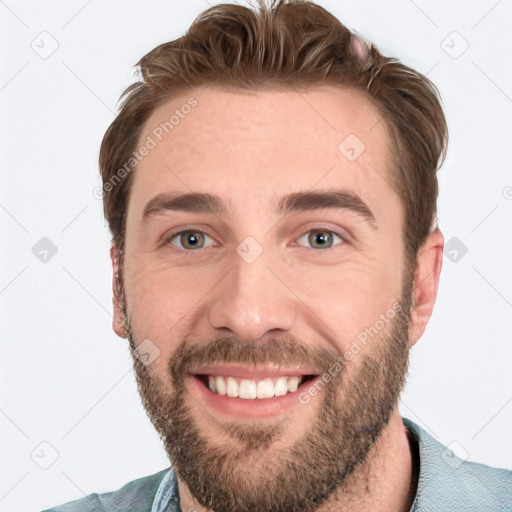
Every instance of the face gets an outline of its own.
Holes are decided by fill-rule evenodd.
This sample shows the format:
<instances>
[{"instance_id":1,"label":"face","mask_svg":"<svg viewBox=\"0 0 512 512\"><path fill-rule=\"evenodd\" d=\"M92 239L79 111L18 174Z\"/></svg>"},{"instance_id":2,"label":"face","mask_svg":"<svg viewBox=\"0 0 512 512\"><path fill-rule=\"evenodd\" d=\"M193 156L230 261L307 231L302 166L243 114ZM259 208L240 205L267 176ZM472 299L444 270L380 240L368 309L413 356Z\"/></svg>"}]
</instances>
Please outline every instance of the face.
<instances>
[{"instance_id":1,"label":"face","mask_svg":"<svg viewBox=\"0 0 512 512\"><path fill-rule=\"evenodd\" d=\"M245 93L212 88L194 91L159 107L147 122L139 141L157 140L134 173L127 215L125 249L122 273L125 301L116 305L123 314L115 323L116 332L128 335L132 348L150 353L144 362L133 356L141 398L179 477L199 503L213 510L234 511L309 510L326 500L333 491L347 492L350 475L364 475L369 453L395 407L407 372L410 280L404 273L402 204L392 185L387 132L375 109L359 92L325 87L298 93L293 90ZM197 103L160 141L154 134L192 96Z\"/></svg>"}]
</instances>

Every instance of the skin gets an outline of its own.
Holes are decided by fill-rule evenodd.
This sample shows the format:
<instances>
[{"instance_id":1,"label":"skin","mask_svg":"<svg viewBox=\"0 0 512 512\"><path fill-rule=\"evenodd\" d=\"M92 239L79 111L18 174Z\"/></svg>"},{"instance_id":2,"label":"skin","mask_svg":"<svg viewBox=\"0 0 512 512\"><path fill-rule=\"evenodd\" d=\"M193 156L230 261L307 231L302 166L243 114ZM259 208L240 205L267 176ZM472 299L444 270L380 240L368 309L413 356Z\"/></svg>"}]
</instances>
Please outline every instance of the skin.
<instances>
[{"instance_id":1,"label":"skin","mask_svg":"<svg viewBox=\"0 0 512 512\"><path fill-rule=\"evenodd\" d=\"M114 275L122 273L131 326L136 340L150 339L161 352L151 366L153 373L173 387L166 374L167 363L184 337L205 340L228 334L252 344L285 335L296 336L310 345L343 354L357 335L375 322L402 294L404 263L402 231L404 209L392 185L387 131L379 113L360 92L331 87L318 87L301 93L288 89L247 94L219 88L196 89L156 108L140 137L141 142L192 95L199 105L137 165L128 207L124 261L120 269L115 246L111 251ZM362 475L353 474L354 495L365 496L356 503L349 500L322 504L317 510L398 510L410 509L411 454L407 434L396 406L386 427L366 458L374 483L368 490ZM443 236L438 229L428 237L419 252L414 275L414 305L410 316L409 343L411 347L422 335L434 308L442 264ZM351 211L326 209L277 215L270 206L280 197L292 192L344 187L359 195L375 215L377 229L373 229ZM186 193L191 191L213 193L230 202L233 212L232 217L172 211L153 216L146 223L143 219L145 204L162 192ZM286 419L292 427L286 442L296 441L316 418L322 392L305 407L294 407ZM206 246L186 256L182 247L162 242L165 236L191 228L207 233ZM219 427L194 399L189 403L200 430L223 439ZM337 148L346 135L355 133L367 149L351 163ZM335 238L331 248L312 248L306 234L320 228L331 230L346 240ZM247 236L253 237L264 251L253 263L246 263L235 250ZM121 338L126 336L123 306L114 297L114 330ZM178 480L182 509L207 510L196 502L182 481ZM359 365L356 356L347 369L353 373Z\"/></svg>"}]
</instances>

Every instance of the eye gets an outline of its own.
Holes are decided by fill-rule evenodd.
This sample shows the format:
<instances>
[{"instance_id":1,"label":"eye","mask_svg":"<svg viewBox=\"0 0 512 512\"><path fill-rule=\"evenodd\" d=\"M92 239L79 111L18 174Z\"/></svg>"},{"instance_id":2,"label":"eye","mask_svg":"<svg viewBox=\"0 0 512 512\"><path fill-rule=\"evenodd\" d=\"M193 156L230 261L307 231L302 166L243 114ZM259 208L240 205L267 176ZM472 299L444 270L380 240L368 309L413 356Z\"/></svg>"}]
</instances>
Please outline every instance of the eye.
<instances>
[{"instance_id":1,"label":"eye","mask_svg":"<svg viewBox=\"0 0 512 512\"><path fill-rule=\"evenodd\" d=\"M306 237L307 243L311 244L312 248L317 249L328 249L333 247L334 238L338 238L341 242L345 242L344 238L330 230L319 228L321 229L317 229L311 230L306 233L298 239L298 243Z\"/></svg>"},{"instance_id":2,"label":"eye","mask_svg":"<svg viewBox=\"0 0 512 512\"><path fill-rule=\"evenodd\" d=\"M165 243L169 243L175 247L183 251L192 251L213 245L213 243L207 246L205 244L205 240L207 239L213 240L210 236L203 232L198 230L187 230L173 234L166 238Z\"/></svg>"}]
</instances>

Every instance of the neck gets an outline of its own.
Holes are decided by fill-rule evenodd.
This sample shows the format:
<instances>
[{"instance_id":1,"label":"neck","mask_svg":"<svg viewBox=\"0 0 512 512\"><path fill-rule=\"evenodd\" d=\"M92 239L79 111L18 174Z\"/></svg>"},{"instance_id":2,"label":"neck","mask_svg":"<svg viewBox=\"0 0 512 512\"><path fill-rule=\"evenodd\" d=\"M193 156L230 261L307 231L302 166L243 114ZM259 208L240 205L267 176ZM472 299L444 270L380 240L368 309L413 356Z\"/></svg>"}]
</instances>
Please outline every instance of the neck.
<instances>
[{"instance_id":1,"label":"neck","mask_svg":"<svg viewBox=\"0 0 512 512\"><path fill-rule=\"evenodd\" d=\"M382 512L409 512L411 508L416 492L416 485L413 454L411 448L411 440L396 406L387 425L370 451L365 462L365 466L357 469L351 477L346 492L333 494L329 501L317 508L315 512L368 512L378 510Z\"/></svg>"},{"instance_id":2,"label":"neck","mask_svg":"<svg viewBox=\"0 0 512 512\"><path fill-rule=\"evenodd\" d=\"M336 492L325 502L316 508L314 512L368 512L378 510L384 512L409 512L415 495L416 479L413 471L414 461L412 454L409 436L396 406L387 425L383 430L379 438L370 451L363 467L357 469L349 479L346 492ZM192 496L184 482L178 478L178 486L182 511L195 510L199 512L211 512L199 505Z\"/></svg>"}]
</instances>

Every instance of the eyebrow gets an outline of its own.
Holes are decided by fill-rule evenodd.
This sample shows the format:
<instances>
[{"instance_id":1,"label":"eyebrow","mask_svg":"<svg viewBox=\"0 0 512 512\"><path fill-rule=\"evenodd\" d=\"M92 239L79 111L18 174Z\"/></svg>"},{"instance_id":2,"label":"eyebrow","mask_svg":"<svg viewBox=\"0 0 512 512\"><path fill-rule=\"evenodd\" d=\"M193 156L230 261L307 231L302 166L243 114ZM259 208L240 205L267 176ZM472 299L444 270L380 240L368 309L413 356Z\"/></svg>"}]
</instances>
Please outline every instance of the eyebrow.
<instances>
[{"instance_id":1,"label":"eyebrow","mask_svg":"<svg viewBox=\"0 0 512 512\"><path fill-rule=\"evenodd\" d=\"M316 191L302 191L294 192L279 199L274 209L276 214L286 214L294 212L310 211L322 209L340 209L352 212L374 229L377 229L376 219L368 205L354 192L343 189L328 189ZM182 194L168 193L157 195L147 203L143 215L143 221L147 222L150 217L169 211L177 211L207 214L226 217L233 217L233 211L230 202L224 201L221 197L208 193L198 193L192 192Z\"/></svg>"}]
</instances>

